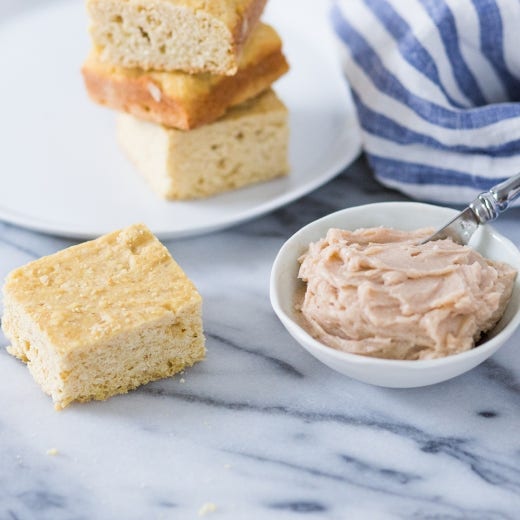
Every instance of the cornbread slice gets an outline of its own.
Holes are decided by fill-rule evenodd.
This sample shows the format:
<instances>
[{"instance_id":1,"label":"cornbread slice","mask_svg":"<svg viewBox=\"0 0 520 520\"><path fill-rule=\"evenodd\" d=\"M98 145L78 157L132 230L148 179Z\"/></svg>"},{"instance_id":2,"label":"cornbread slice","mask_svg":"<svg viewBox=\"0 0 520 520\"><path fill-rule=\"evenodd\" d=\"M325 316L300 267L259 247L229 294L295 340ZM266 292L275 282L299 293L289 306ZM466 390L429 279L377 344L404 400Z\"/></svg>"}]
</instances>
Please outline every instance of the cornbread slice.
<instances>
[{"instance_id":1,"label":"cornbread slice","mask_svg":"<svg viewBox=\"0 0 520 520\"><path fill-rule=\"evenodd\" d=\"M27 363L30 372L45 392L52 396L56 409L62 409L73 401L103 400L115 394L125 393L147 382L172 375L204 358L205 352L201 313L201 298L194 286L164 247L144 225L135 225L32 262L9 273L3 289L4 301L3 331L11 342L10 353Z\"/></svg>"},{"instance_id":2,"label":"cornbread slice","mask_svg":"<svg viewBox=\"0 0 520 520\"><path fill-rule=\"evenodd\" d=\"M99 52L93 51L84 65L82 70L88 92L93 101L117 110L124 111L143 119L169 126L186 130L212 122L223 115L229 107L239 104L261 93L288 70L288 65L282 51L282 42L274 29L264 24L259 24L248 41L241 58L238 73L234 76L204 74L192 75L181 72L148 72L138 69L128 69L114 66L101 61Z\"/></svg>"},{"instance_id":3,"label":"cornbread slice","mask_svg":"<svg viewBox=\"0 0 520 520\"><path fill-rule=\"evenodd\" d=\"M245 42L254 28L264 8L267 0L87 0L87 7L91 20L90 32L95 46L99 49L102 60L124 67L136 67L146 70L156 70L165 71L182 70L189 73L208 72L219 74L233 75L237 72L239 55Z\"/></svg>"},{"instance_id":4,"label":"cornbread slice","mask_svg":"<svg viewBox=\"0 0 520 520\"><path fill-rule=\"evenodd\" d=\"M287 110L271 89L260 96L231 109L224 117L211 124L189 131L173 129L140 120L126 114L120 114L118 122L118 138L123 149L159 195L168 199L189 199L205 197L283 175L288 172L287 152L288 140Z\"/></svg>"}]
</instances>

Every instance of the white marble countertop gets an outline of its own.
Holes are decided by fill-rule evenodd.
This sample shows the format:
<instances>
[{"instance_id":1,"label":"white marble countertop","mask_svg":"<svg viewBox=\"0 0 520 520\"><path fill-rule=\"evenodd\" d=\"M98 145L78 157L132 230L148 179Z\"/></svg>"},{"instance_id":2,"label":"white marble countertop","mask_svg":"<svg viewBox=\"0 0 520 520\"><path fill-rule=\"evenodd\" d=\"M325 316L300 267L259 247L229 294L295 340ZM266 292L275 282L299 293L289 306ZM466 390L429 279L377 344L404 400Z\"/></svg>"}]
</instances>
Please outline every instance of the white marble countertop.
<instances>
[{"instance_id":1,"label":"white marble countertop","mask_svg":"<svg viewBox=\"0 0 520 520\"><path fill-rule=\"evenodd\" d=\"M211 517L236 519L349 518L516 519L520 510L520 332L493 358L467 374L445 383L420 389L392 390L367 386L333 372L311 357L288 335L271 310L267 294L270 266L282 242L305 223L345 206L385 200L401 200L405 197L376 185L362 159L327 186L277 212L241 226L209 236L166 242L169 248L203 294L208 359L180 376L147 385L137 391L105 401L73 406L60 413L54 412L50 399L39 390L24 365L0 350L0 519L111 519L198 518L199 509L208 502L218 507ZM20 264L70 245L68 241L42 235L0 223L0 277ZM505 214L495 226L520 246L520 209ZM59 451L54 457L46 453L53 447Z\"/></svg>"},{"instance_id":2,"label":"white marble countertop","mask_svg":"<svg viewBox=\"0 0 520 520\"><path fill-rule=\"evenodd\" d=\"M279 247L292 233L310 221L344 207L377 201L406 200L403 196L377 185L362 158L327 186L277 212L224 232L198 238L168 241L167 246L198 287L204 298L204 318L208 351L207 360L180 376L147 385L132 393L102 402L74 405L59 414L36 385L24 365L5 353L5 337L0 340L0 520L197 519L205 503L217 506L209 518L282 520L294 518L331 519L518 519L520 507L520 331L492 358L469 373L445 383L420 389L394 390L367 386L333 372L311 357L288 335L270 308L268 293L269 271ZM0 278L19 265L67 246L73 243L0 223ZM520 209L513 209L496 222L496 228L520 246ZM1 13L14 13L30 1L2 0Z\"/></svg>"}]
</instances>

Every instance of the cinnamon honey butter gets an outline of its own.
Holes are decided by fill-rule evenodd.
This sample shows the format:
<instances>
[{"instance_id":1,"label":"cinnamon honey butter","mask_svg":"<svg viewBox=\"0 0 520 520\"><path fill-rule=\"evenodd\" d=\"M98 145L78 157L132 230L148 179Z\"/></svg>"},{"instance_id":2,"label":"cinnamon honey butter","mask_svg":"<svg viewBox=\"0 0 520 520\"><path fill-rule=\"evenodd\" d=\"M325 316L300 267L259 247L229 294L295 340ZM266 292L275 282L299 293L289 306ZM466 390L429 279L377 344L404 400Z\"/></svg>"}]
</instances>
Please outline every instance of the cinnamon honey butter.
<instances>
[{"instance_id":1,"label":"cinnamon honey butter","mask_svg":"<svg viewBox=\"0 0 520 520\"><path fill-rule=\"evenodd\" d=\"M517 271L507 264L489 260L469 247L459 245L450 240L420 243L433 233L433 229L422 229L410 232L380 227L353 231L330 229L325 238L311 244L300 260L299 278L307 285L304 296L297 306L303 314L304 324L311 335L323 343L335 349L360 355L384 358L413 360L439 358L472 349L484 333L492 329L501 318L510 299Z\"/></svg>"}]
</instances>

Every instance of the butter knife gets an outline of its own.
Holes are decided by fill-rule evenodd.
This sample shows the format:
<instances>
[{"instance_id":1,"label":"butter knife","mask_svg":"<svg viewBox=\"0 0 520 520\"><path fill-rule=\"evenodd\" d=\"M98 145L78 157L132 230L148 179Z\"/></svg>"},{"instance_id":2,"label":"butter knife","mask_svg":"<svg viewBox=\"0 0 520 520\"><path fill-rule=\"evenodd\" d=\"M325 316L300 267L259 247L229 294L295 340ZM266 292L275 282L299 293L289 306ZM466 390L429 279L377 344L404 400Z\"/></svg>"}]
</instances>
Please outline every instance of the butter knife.
<instances>
[{"instance_id":1,"label":"butter knife","mask_svg":"<svg viewBox=\"0 0 520 520\"><path fill-rule=\"evenodd\" d=\"M480 194L469 206L447 224L431 236L422 242L423 243L450 238L455 242L461 245L467 245L471 237L479 226L496 219L501 213L505 211L516 198L520 196L520 174L516 175L493 187L488 191Z\"/></svg>"}]
</instances>

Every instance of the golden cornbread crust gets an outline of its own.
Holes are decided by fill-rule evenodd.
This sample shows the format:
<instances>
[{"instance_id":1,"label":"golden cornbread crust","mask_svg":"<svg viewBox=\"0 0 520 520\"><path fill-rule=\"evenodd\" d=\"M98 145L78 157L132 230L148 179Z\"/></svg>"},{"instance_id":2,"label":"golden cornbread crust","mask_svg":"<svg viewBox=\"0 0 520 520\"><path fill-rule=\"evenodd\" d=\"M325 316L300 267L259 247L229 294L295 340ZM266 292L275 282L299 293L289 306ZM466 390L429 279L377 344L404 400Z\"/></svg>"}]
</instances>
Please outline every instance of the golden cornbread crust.
<instances>
[{"instance_id":1,"label":"golden cornbread crust","mask_svg":"<svg viewBox=\"0 0 520 520\"><path fill-rule=\"evenodd\" d=\"M144 70L170 71L181 70L191 74L203 72L218 74L234 75L237 71L240 54L246 41L256 25L265 6L266 0L125 0L87 0L87 8L91 21L90 30L94 45L99 50L102 61L125 67L138 67Z\"/></svg>"},{"instance_id":2,"label":"golden cornbread crust","mask_svg":"<svg viewBox=\"0 0 520 520\"><path fill-rule=\"evenodd\" d=\"M287 174L289 170L287 159L289 135L287 109L273 91L269 90L257 97L232 108L220 120L187 132L143 121L126 114L120 114L118 121L118 135L121 146L158 195L167 199L180 200L206 197Z\"/></svg>"},{"instance_id":3,"label":"golden cornbread crust","mask_svg":"<svg viewBox=\"0 0 520 520\"><path fill-rule=\"evenodd\" d=\"M144 225L134 225L30 263L10 273L4 285L4 312L2 327L11 344L9 352L27 363L34 378L53 399L57 410L67 406L70 402L103 399L115 394L124 393L140 385L159 378L167 377L204 358L205 352L201 313L201 298L194 286L171 257L168 251Z\"/></svg>"},{"instance_id":4,"label":"golden cornbread crust","mask_svg":"<svg viewBox=\"0 0 520 520\"><path fill-rule=\"evenodd\" d=\"M193 75L177 72L147 72L136 69L131 70L108 65L102 62L95 51L91 53L82 70L87 90L92 100L113 109L129 113L139 118L172 127L187 130L195 128L214 121L223 115L229 107L234 106L256 96L266 89L290 69L282 52L282 43L275 30L265 24L259 24L250 39L242 56L239 69L235 76L218 76L206 74Z\"/></svg>"}]
</instances>

